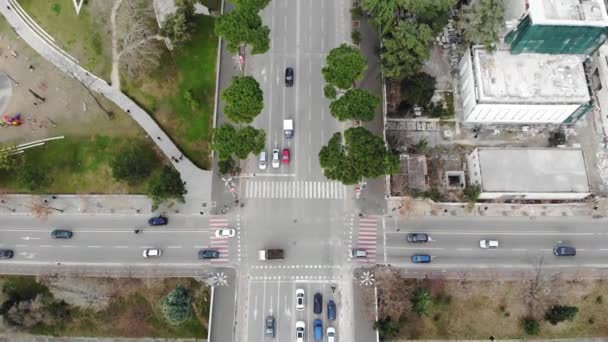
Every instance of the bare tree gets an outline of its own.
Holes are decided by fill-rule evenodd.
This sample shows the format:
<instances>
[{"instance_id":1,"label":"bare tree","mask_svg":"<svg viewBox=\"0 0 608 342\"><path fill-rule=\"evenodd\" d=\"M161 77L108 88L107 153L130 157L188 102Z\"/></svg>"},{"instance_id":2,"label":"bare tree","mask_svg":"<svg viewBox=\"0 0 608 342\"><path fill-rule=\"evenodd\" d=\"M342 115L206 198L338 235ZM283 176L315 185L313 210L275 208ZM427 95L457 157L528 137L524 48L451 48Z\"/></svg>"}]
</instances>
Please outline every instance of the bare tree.
<instances>
[{"instance_id":1,"label":"bare tree","mask_svg":"<svg viewBox=\"0 0 608 342\"><path fill-rule=\"evenodd\" d=\"M161 57L165 49L163 45L163 37L158 34L158 29L152 1L130 0L123 0L121 7L121 11L116 18L117 24L116 26L118 39L118 58L123 68L130 77L134 77L147 70L158 65Z\"/></svg>"},{"instance_id":2,"label":"bare tree","mask_svg":"<svg viewBox=\"0 0 608 342\"><path fill-rule=\"evenodd\" d=\"M404 315L410 313L411 309L411 303L409 299L412 292L412 285L404 278L400 275L398 270L390 267L378 267L375 271L378 311L378 318L383 319L390 317L394 319L398 319ZM363 299L367 308L371 309L371 320L374 320L375 297L374 290L371 286L363 290Z\"/></svg>"}]
</instances>

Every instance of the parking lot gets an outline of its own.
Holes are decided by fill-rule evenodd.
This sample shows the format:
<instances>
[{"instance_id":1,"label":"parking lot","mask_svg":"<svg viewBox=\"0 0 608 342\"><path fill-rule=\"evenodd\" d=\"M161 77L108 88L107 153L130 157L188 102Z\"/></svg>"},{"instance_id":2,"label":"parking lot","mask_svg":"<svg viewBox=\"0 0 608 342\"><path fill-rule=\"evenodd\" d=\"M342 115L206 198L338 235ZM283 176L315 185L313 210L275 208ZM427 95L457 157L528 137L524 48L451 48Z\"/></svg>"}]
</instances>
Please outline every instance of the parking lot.
<instances>
[{"instance_id":1,"label":"parking lot","mask_svg":"<svg viewBox=\"0 0 608 342\"><path fill-rule=\"evenodd\" d=\"M333 280L318 280L313 281L305 280L284 281L280 280L266 280L260 281L254 280L249 283L247 331L248 331L247 341L267 341L271 340L282 341L296 341L296 322L303 321L306 325L305 330L304 341L315 341L313 331L313 323L316 318L321 319L323 324L323 341L326 341L326 331L329 326L336 327L336 341L339 341L340 334L338 327L341 314L341 304L336 292L332 291ZM266 337L265 330L265 318L270 315L275 318L275 338ZM327 315L327 306L328 300L335 300L337 312L336 320L329 321ZM319 292L322 296L322 313L317 315L313 311L313 296ZM296 310L296 289L304 289L304 310Z\"/></svg>"}]
</instances>

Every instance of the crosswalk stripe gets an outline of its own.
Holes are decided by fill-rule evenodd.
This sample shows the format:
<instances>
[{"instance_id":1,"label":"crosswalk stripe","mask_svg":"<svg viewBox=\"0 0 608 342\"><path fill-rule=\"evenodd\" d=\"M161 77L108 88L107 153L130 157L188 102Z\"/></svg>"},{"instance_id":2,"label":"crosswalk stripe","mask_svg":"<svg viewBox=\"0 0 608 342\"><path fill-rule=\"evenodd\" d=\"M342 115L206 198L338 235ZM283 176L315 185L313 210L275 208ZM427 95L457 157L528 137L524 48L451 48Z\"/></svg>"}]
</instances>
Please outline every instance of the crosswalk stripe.
<instances>
[{"instance_id":1,"label":"crosswalk stripe","mask_svg":"<svg viewBox=\"0 0 608 342\"><path fill-rule=\"evenodd\" d=\"M247 198L256 198L269 199L273 198L280 199L294 198L299 199L343 199L346 195L346 187L339 182L333 181L246 181L245 184L244 196ZM375 218L367 222L360 221L361 226L372 225L377 226Z\"/></svg>"}]
</instances>

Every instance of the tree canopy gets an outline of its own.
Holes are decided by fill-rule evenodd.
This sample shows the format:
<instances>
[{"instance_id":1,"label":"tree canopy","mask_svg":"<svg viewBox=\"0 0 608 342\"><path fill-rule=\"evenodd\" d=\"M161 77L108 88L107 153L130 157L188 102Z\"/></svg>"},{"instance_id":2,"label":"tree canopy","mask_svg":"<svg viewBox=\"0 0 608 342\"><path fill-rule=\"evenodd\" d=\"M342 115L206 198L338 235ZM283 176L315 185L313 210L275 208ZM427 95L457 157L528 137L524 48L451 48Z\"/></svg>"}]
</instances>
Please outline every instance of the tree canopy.
<instances>
[{"instance_id":1,"label":"tree canopy","mask_svg":"<svg viewBox=\"0 0 608 342\"><path fill-rule=\"evenodd\" d=\"M150 175L152 171L156 168L158 161L153 151L144 144L136 144L123 147L116 155L110 164L112 171L112 175L115 179L127 181L128 184L133 185L139 183Z\"/></svg>"},{"instance_id":2,"label":"tree canopy","mask_svg":"<svg viewBox=\"0 0 608 342\"><path fill-rule=\"evenodd\" d=\"M342 134L339 132L335 133L326 145L322 147L319 153L319 160L325 176L330 179L338 180L347 185L355 184L361 181L363 177L368 178L373 178L388 174L395 173L399 167L399 162L398 157L387 150L382 139L361 127L347 129L344 133L344 144Z\"/></svg>"},{"instance_id":3,"label":"tree canopy","mask_svg":"<svg viewBox=\"0 0 608 342\"><path fill-rule=\"evenodd\" d=\"M172 325L179 325L192 317L192 298L186 289L182 285L177 285L175 289L162 299L161 306L163 314L167 322Z\"/></svg>"},{"instance_id":4,"label":"tree canopy","mask_svg":"<svg viewBox=\"0 0 608 342\"><path fill-rule=\"evenodd\" d=\"M554 305L548 309L545 313L545 320L549 321L553 326L560 322L567 320L573 320L579 311L577 307L573 306L559 305Z\"/></svg>"},{"instance_id":5,"label":"tree canopy","mask_svg":"<svg viewBox=\"0 0 608 342\"><path fill-rule=\"evenodd\" d=\"M194 15L194 3L190 0L178 0L176 3L177 9L174 13L167 15L161 26L161 30L160 31L163 36L170 38L173 43L182 43L191 40L191 33L193 26L191 22Z\"/></svg>"},{"instance_id":6,"label":"tree canopy","mask_svg":"<svg viewBox=\"0 0 608 342\"><path fill-rule=\"evenodd\" d=\"M256 129L250 126L245 127L237 130L232 126L228 124L224 124L214 130L212 145L214 150L218 153L218 159L222 161L230 159L233 154L240 159L245 159L251 153L258 154L264 149L266 136L264 130L260 129Z\"/></svg>"},{"instance_id":7,"label":"tree canopy","mask_svg":"<svg viewBox=\"0 0 608 342\"><path fill-rule=\"evenodd\" d=\"M371 15L372 21L377 27L381 28L381 35L388 34L399 21L398 14L405 12L407 17L416 19L417 22L425 23L433 28L434 33L447 24L449 9L454 0L364 0L362 4L363 9Z\"/></svg>"},{"instance_id":8,"label":"tree canopy","mask_svg":"<svg viewBox=\"0 0 608 342\"><path fill-rule=\"evenodd\" d=\"M380 104L380 99L366 91L361 89L351 89L338 99L334 101L330 104L330 113L340 121L350 119L368 121L372 120L374 117L376 107Z\"/></svg>"},{"instance_id":9,"label":"tree canopy","mask_svg":"<svg viewBox=\"0 0 608 342\"><path fill-rule=\"evenodd\" d=\"M367 68L367 60L358 49L355 48L346 44L343 44L338 47L331 50L327 56L326 61L326 66L322 68L322 73L326 82L340 89L346 90L354 86L354 82L362 77L364 72Z\"/></svg>"},{"instance_id":10,"label":"tree canopy","mask_svg":"<svg viewBox=\"0 0 608 342\"><path fill-rule=\"evenodd\" d=\"M434 37L432 30L428 25L412 23L407 21L403 21L394 27L390 34L383 39L383 47L381 55L381 62L384 75L389 78L398 79L402 79L415 74L418 72L430 55L429 44L433 41Z\"/></svg>"},{"instance_id":11,"label":"tree canopy","mask_svg":"<svg viewBox=\"0 0 608 342\"><path fill-rule=\"evenodd\" d=\"M237 8L230 12L224 14L217 18L214 29L216 34L226 40L227 44L227 48L231 53L236 53L241 45L252 45L252 54L262 54L269 50L270 46L270 37L269 39L270 29L266 26L262 26L262 20L258 13L260 9L264 8L268 4L268 0L240 0L235 1Z\"/></svg>"},{"instance_id":12,"label":"tree canopy","mask_svg":"<svg viewBox=\"0 0 608 342\"><path fill-rule=\"evenodd\" d=\"M171 199L176 199L183 202L184 200L184 196L187 192L184 184L178 171L169 166L165 166L162 170L154 175L153 176L148 184L147 194L152 198L154 205L157 205L162 202Z\"/></svg>"},{"instance_id":13,"label":"tree canopy","mask_svg":"<svg viewBox=\"0 0 608 342\"><path fill-rule=\"evenodd\" d=\"M251 123L256 116L260 114L264 106L263 99L263 93L257 81L251 76L234 76L231 85L222 92L221 97L225 104L224 113L230 120L236 123Z\"/></svg>"},{"instance_id":14,"label":"tree canopy","mask_svg":"<svg viewBox=\"0 0 608 342\"><path fill-rule=\"evenodd\" d=\"M504 4L502 0L479 0L476 4L472 4L463 6L460 16L456 23L456 27L462 35L465 43L468 45L473 44L483 44L486 49L490 51L496 50L495 44L498 40L499 33L504 23Z\"/></svg>"}]
</instances>

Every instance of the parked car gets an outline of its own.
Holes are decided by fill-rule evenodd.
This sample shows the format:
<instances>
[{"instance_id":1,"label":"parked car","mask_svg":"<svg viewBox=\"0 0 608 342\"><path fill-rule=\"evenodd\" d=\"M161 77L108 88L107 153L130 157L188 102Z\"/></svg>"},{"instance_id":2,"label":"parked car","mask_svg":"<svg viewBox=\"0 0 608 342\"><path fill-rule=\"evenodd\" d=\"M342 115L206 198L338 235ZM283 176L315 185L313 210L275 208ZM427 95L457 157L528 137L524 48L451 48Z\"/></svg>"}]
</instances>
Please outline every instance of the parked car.
<instances>
[{"instance_id":1,"label":"parked car","mask_svg":"<svg viewBox=\"0 0 608 342\"><path fill-rule=\"evenodd\" d=\"M327 306L327 312L328 320L335 320L336 318L336 305L334 301L333 300L329 300Z\"/></svg>"},{"instance_id":2,"label":"parked car","mask_svg":"<svg viewBox=\"0 0 608 342\"><path fill-rule=\"evenodd\" d=\"M322 312L322 294L320 293L316 293L314 296L314 300L313 311L315 314L321 314Z\"/></svg>"},{"instance_id":3,"label":"parked car","mask_svg":"<svg viewBox=\"0 0 608 342\"><path fill-rule=\"evenodd\" d=\"M428 242L429 238L427 234L423 233L411 233L407 235L407 241L411 243L419 243Z\"/></svg>"},{"instance_id":4,"label":"parked car","mask_svg":"<svg viewBox=\"0 0 608 342\"><path fill-rule=\"evenodd\" d=\"M299 312L300 311L304 310L305 296L305 294L304 289L300 288L296 290L296 308Z\"/></svg>"},{"instance_id":5,"label":"parked car","mask_svg":"<svg viewBox=\"0 0 608 342\"><path fill-rule=\"evenodd\" d=\"M273 316L267 316L265 322L265 336L268 337L274 338L275 336L275 320Z\"/></svg>"},{"instance_id":6,"label":"parked car","mask_svg":"<svg viewBox=\"0 0 608 342\"><path fill-rule=\"evenodd\" d=\"M367 253L366 250L362 249L352 249L351 252L351 257L354 258L365 258L367 257Z\"/></svg>"},{"instance_id":7,"label":"parked car","mask_svg":"<svg viewBox=\"0 0 608 342\"><path fill-rule=\"evenodd\" d=\"M230 229L226 228L228 229L219 229L215 231L215 236L218 237L234 237L235 235L235 229Z\"/></svg>"},{"instance_id":8,"label":"parked car","mask_svg":"<svg viewBox=\"0 0 608 342\"><path fill-rule=\"evenodd\" d=\"M327 342L335 342L335 340L336 332L334 327L328 327L326 331Z\"/></svg>"},{"instance_id":9,"label":"parked car","mask_svg":"<svg viewBox=\"0 0 608 342\"><path fill-rule=\"evenodd\" d=\"M53 230L51 234L52 238L57 239L68 239L72 238L73 234L73 232L69 230L57 229L55 230Z\"/></svg>"},{"instance_id":10,"label":"parked car","mask_svg":"<svg viewBox=\"0 0 608 342\"><path fill-rule=\"evenodd\" d=\"M214 259L219 258L219 251L215 250L207 249L203 250L198 251L198 255L199 259Z\"/></svg>"},{"instance_id":11,"label":"parked car","mask_svg":"<svg viewBox=\"0 0 608 342\"><path fill-rule=\"evenodd\" d=\"M482 249L494 248L498 248L499 246L499 242L496 240L480 240L479 244Z\"/></svg>"},{"instance_id":12,"label":"parked car","mask_svg":"<svg viewBox=\"0 0 608 342\"><path fill-rule=\"evenodd\" d=\"M305 328L305 324L303 321L299 321L297 322L296 323L296 342L304 342Z\"/></svg>"},{"instance_id":13,"label":"parked car","mask_svg":"<svg viewBox=\"0 0 608 342\"><path fill-rule=\"evenodd\" d=\"M576 254L576 250L574 247L560 246L555 246L553 251L555 256L575 256Z\"/></svg>"},{"instance_id":14,"label":"parked car","mask_svg":"<svg viewBox=\"0 0 608 342\"><path fill-rule=\"evenodd\" d=\"M294 72L293 68L289 67L287 67L285 71L285 83L286 87L292 87L294 82Z\"/></svg>"},{"instance_id":15,"label":"parked car","mask_svg":"<svg viewBox=\"0 0 608 342\"><path fill-rule=\"evenodd\" d=\"M284 148L282 152L282 163L288 165L290 161L290 152L288 148Z\"/></svg>"},{"instance_id":16,"label":"parked car","mask_svg":"<svg viewBox=\"0 0 608 342\"><path fill-rule=\"evenodd\" d=\"M9 259L13 258L14 254L13 250L7 249L0 249L0 259Z\"/></svg>"},{"instance_id":17,"label":"parked car","mask_svg":"<svg viewBox=\"0 0 608 342\"><path fill-rule=\"evenodd\" d=\"M315 319L313 323L313 329L314 337L315 341L319 341L323 338L323 334L322 321L319 319Z\"/></svg>"},{"instance_id":18,"label":"parked car","mask_svg":"<svg viewBox=\"0 0 608 342\"><path fill-rule=\"evenodd\" d=\"M152 226L156 226L167 225L168 223L168 218L164 216L160 215L159 216L150 218L148 221L148 225Z\"/></svg>"},{"instance_id":19,"label":"parked car","mask_svg":"<svg viewBox=\"0 0 608 342\"><path fill-rule=\"evenodd\" d=\"M143 255L145 258L154 257L160 257L162 254L162 250L159 248L148 248L150 249L146 249L143 251Z\"/></svg>"},{"instance_id":20,"label":"parked car","mask_svg":"<svg viewBox=\"0 0 608 342\"><path fill-rule=\"evenodd\" d=\"M431 261L431 256L426 254L414 254L416 255L412 255L411 260L414 263L430 263Z\"/></svg>"},{"instance_id":21,"label":"parked car","mask_svg":"<svg viewBox=\"0 0 608 342\"><path fill-rule=\"evenodd\" d=\"M259 167L261 170L265 170L267 167L267 153L266 151L262 151L259 156Z\"/></svg>"},{"instance_id":22,"label":"parked car","mask_svg":"<svg viewBox=\"0 0 608 342\"><path fill-rule=\"evenodd\" d=\"M273 149L272 158L272 167L275 168L280 168L279 149Z\"/></svg>"}]
</instances>

